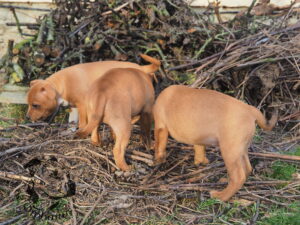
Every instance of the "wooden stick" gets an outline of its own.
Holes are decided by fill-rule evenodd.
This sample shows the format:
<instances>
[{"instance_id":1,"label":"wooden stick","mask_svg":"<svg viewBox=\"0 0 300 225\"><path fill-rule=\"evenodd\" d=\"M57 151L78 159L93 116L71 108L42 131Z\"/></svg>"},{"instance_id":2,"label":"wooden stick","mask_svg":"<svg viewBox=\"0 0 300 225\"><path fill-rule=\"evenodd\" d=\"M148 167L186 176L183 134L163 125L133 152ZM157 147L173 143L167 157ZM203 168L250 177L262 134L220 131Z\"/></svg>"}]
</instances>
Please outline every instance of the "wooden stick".
<instances>
[{"instance_id":1,"label":"wooden stick","mask_svg":"<svg viewBox=\"0 0 300 225\"><path fill-rule=\"evenodd\" d=\"M59 140L51 140L38 144L34 144L26 146L18 147L14 147L6 150L2 152L0 152L0 157L4 156L5 155L18 152L23 151L29 150L37 147L41 147L56 141L61 141Z\"/></svg>"},{"instance_id":2,"label":"wooden stick","mask_svg":"<svg viewBox=\"0 0 300 225\"><path fill-rule=\"evenodd\" d=\"M35 178L27 177L26 176L13 174L8 172L0 171L0 177L1 177L17 180L29 182L32 182L40 184L42 183L41 181Z\"/></svg>"},{"instance_id":3,"label":"wooden stick","mask_svg":"<svg viewBox=\"0 0 300 225\"><path fill-rule=\"evenodd\" d=\"M263 157L272 158L284 159L291 160L300 161L300 156L291 155L287 155L272 153L263 153L249 152L249 155L259 156Z\"/></svg>"},{"instance_id":4,"label":"wooden stick","mask_svg":"<svg viewBox=\"0 0 300 225\"><path fill-rule=\"evenodd\" d=\"M129 157L135 160L141 161L146 163L146 164L150 166L154 166L154 164L153 160L141 157L142 156L133 155L129 155Z\"/></svg>"},{"instance_id":5,"label":"wooden stick","mask_svg":"<svg viewBox=\"0 0 300 225\"><path fill-rule=\"evenodd\" d=\"M153 178L153 182L154 181L161 177L165 176L167 174L179 165L183 163L184 161L188 160L188 159L190 155L186 155L183 159L178 162L170 168L163 172L157 176Z\"/></svg>"},{"instance_id":6,"label":"wooden stick","mask_svg":"<svg viewBox=\"0 0 300 225\"><path fill-rule=\"evenodd\" d=\"M199 67L196 69L195 73L197 73L202 70L207 66L212 63L216 61L218 58L213 58L207 62L203 64Z\"/></svg>"},{"instance_id":7,"label":"wooden stick","mask_svg":"<svg viewBox=\"0 0 300 225\"><path fill-rule=\"evenodd\" d=\"M284 141L280 143L276 143L277 147L279 144L279 146L285 144L289 144L287 143L294 142L300 140L300 136L295 136L297 137L294 137L288 140Z\"/></svg>"},{"instance_id":8,"label":"wooden stick","mask_svg":"<svg viewBox=\"0 0 300 225\"><path fill-rule=\"evenodd\" d=\"M115 11L118 11L125 7L133 1L128 1L130 2L125 3L120 6L115 8L116 9L112 9ZM104 16L107 15L112 14L112 10L109 10L109 11L104 12L100 15Z\"/></svg>"},{"instance_id":9,"label":"wooden stick","mask_svg":"<svg viewBox=\"0 0 300 225\"><path fill-rule=\"evenodd\" d=\"M142 152L135 150L134 150L131 152L135 155L141 156L146 158L149 159L153 160L153 155L152 155Z\"/></svg>"},{"instance_id":10,"label":"wooden stick","mask_svg":"<svg viewBox=\"0 0 300 225\"><path fill-rule=\"evenodd\" d=\"M114 163L105 156L101 154L94 151L90 150L86 148L79 148L85 151L89 152L94 155L105 160L105 161L109 161L107 162L116 169L119 169Z\"/></svg>"}]
</instances>

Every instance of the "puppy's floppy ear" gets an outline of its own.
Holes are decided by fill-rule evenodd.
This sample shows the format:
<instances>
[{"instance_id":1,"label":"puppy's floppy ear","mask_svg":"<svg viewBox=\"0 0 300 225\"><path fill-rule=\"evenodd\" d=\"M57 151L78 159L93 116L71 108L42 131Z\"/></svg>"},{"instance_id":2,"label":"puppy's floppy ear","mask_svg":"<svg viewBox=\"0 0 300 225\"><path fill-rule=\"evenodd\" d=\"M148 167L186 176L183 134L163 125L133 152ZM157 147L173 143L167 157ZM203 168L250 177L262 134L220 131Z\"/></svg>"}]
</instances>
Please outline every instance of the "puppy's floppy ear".
<instances>
[{"instance_id":1,"label":"puppy's floppy ear","mask_svg":"<svg viewBox=\"0 0 300 225\"><path fill-rule=\"evenodd\" d=\"M57 95L56 91L49 83L45 82L44 82L42 86L40 88L40 92L41 92L46 95L49 99L55 99L56 97L56 93Z\"/></svg>"},{"instance_id":2,"label":"puppy's floppy ear","mask_svg":"<svg viewBox=\"0 0 300 225\"><path fill-rule=\"evenodd\" d=\"M35 79L37 80L32 80L30 83L30 87L31 87L40 81L42 80L39 79Z\"/></svg>"}]
</instances>

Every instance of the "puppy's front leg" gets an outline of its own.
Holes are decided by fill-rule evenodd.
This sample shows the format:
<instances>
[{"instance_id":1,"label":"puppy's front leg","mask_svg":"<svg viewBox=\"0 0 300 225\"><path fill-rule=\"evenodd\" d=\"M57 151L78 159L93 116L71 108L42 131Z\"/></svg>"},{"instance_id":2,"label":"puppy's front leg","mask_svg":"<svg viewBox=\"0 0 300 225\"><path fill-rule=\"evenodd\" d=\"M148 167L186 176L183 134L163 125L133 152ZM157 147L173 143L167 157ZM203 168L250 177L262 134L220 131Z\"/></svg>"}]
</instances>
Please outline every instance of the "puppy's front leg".
<instances>
[{"instance_id":1,"label":"puppy's front leg","mask_svg":"<svg viewBox=\"0 0 300 225\"><path fill-rule=\"evenodd\" d=\"M155 136L155 164L158 165L165 162L166 160L166 148L168 136L168 132L167 128L155 128L154 134Z\"/></svg>"},{"instance_id":2,"label":"puppy's front leg","mask_svg":"<svg viewBox=\"0 0 300 225\"><path fill-rule=\"evenodd\" d=\"M79 121L78 125L79 129L84 128L87 124L88 120L87 122L87 115L86 108L83 106L79 106L78 109L79 117Z\"/></svg>"},{"instance_id":3,"label":"puppy's front leg","mask_svg":"<svg viewBox=\"0 0 300 225\"><path fill-rule=\"evenodd\" d=\"M91 136L91 141L94 146L101 146L101 137L98 131L98 126L94 129L93 130Z\"/></svg>"}]
</instances>

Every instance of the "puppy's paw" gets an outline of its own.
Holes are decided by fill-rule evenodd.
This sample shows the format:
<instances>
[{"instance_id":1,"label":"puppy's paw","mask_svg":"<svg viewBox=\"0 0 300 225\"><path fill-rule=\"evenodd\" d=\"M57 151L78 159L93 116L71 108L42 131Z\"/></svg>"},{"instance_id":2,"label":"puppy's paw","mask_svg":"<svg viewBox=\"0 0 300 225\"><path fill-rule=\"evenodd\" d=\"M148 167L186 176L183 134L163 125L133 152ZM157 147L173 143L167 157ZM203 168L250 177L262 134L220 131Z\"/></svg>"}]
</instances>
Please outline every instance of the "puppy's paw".
<instances>
[{"instance_id":1,"label":"puppy's paw","mask_svg":"<svg viewBox=\"0 0 300 225\"><path fill-rule=\"evenodd\" d=\"M229 199L226 195L225 197L225 193L223 193L223 191L212 190L211 192L210 190L210 194L211 198L219 199L220 200L225 202L226 201Z\"/></svg>"},{"instance_id":2,"label":"puppy's paw","mask_svg":"<svg viewBox=\"0 0 300 225\"><path fill-rule=\"evenodd\" d=\"M205 165L209 164L209 159L208 161L207 157L205 157L201 159L196 159L195 157L194 164L197 166L201 165L199 164Z\"/></svg>"},{"instance_id":3,"label":"puppy's paw","mask_svg":"<svg viewBox=\"0 0 300 225\"><path fill-rule=\"evenodd\" d=\"M154 162L154 166L156 166L162 164L166 162L166 158L164 157L158 157L160 158L155 158Z\"/></svg>"},{"instance_id":4,"label":"puppy's paw","mask_svg":"<svg viewBox=\"0 0 300 225\"><path fill-rule=\"evenodd\" d=\"M129 172L133 170L135 168L131 165L127 165L125 162L125 164L117 165L119 169L125 172Z\"/></svg>"},{"instance_id":5,"label":"puppy's paw","mask_svg":"<svg viewBox=\"0 0 300 225\"><path fill-rule=\"evenodd\" d=\"M76 136L82 138L86 138L87 136L86 132L82 131L84 130L79 129L75 134Z\"/></svg>"},{"instance_id":6,"label":"puppy's paw","mask_svg":"<svg viewBox=\"0 0 300 225\"><path fill-rule=\"evenodd\" d=\"M101 145L101 142L99 141L94 141L92 140L91 142L93 146L98 147L102 146Z\"/></svg>"}]
</instances>

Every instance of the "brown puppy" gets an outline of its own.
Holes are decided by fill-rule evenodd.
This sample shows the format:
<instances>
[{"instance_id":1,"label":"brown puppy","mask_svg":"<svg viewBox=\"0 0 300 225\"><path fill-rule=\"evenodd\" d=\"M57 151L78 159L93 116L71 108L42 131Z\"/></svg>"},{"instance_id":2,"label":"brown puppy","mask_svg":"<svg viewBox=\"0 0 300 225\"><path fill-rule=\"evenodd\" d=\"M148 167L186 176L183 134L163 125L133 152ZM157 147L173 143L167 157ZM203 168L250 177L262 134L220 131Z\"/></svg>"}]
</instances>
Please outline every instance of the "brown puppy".
<instances>
[{"instance_id":1,"label":"brown puppy","mask_svg":"<svg viewBox=\"0 0 300 225\"><path fill-rule=\"evenodd\" d=\"M113 68L134 68L139 69L147 73L153 73L160 67L160 61L146 55L141 54L141 57L152 64L144 66L141 66L137 64L128 62L110 61L105 61L81 64L69 67L58 72L52 75L45 80L35 80L30 83L30 88L28 94L28 102L29 106L27 115L32 121L43 120L50 116L56 110L63 100L67 101L72 106L77 108L79 113L79 127L84 127L86 124L86 115L83 97L90 88L93 82L104 74L109 70Z\"/></svg>"},{"instance_id":2,"label":"brown puppy","mask_svg":"<svg viewBox=\"0 0 300 225\"><path fill-rule=\"evenodd\" d=\"M81 137L85 137L92 132L97 132L98 127L101 122L108 124L111 128L115 137L115 145L113 149L114 160L116 164L121 170L126 171L130 170L130 167L126 164L124 156L131 132L131 119L139 115L141 124L142 136L145 143L149 148L150 144L150 134L152 117L151 114L154 101L154 90L152 84L152 78L150 74L147 74L140 70L128 68L119 68L117 69L112 69L95 81L90 90L86 96L86 105L88 120L88 124L82 129L78 130L77 135ZM92 135L92 142L100 143L100 139L99 135Z\"/></svg>"},{"instance_id":3,"label":"brown puppy","mask_svg":"<svg viewBox=\"0 0 300 225\"><path fill-rule=\"evenodd\" d=\"M229 182L227 187L221 191L210 191L211 197L217 198L223 201L227 201L241 188L252 169L248 156L248 149L255 131L255 121L262 128L266 130L271 130L277 121L277 115L273 115L269 123L260 111L254 107L246 104L234 98L216 91L201 89L193 89L185 86L175 85L167 88L161 93L157 99L153 109L153 113L155 122L155 159L158 164L164 162L166 158L166 147L168 134L178 141L188 144L194 145L195 153L195 164L209 162L205 156L205 145L219 145L229 176Z\"/></svg>"}]
</instances>

